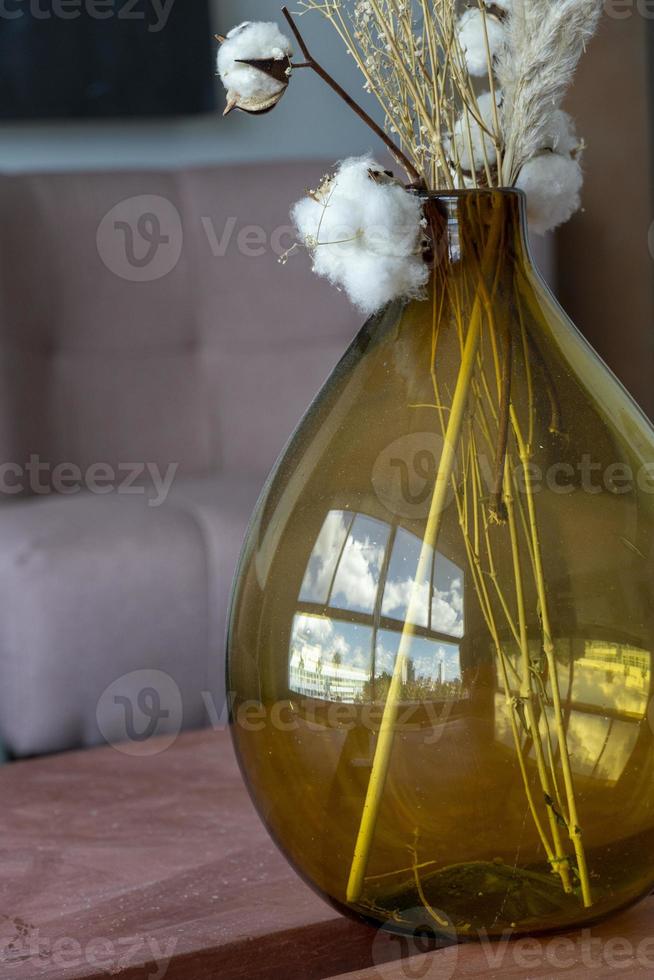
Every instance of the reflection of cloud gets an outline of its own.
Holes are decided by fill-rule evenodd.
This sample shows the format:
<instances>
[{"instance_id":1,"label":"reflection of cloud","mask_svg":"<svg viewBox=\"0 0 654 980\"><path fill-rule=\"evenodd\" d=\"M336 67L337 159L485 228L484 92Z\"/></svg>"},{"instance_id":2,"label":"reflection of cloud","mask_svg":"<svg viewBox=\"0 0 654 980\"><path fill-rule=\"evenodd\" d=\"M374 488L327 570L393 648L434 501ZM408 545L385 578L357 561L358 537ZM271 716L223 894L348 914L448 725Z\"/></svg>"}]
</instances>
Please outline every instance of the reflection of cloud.
<instances>
[{"instance_id":1,"label":"reflection of cloud","mask_svg":"<svg viewBox=\"0 0 654 980\"><path fill-rule=\"evenodd\" d=\"M458 646L415 636L411 638L408 655L415 681L440 682L447 682L461 680L460 652ZM392 674L402 633L383 630L378 633L376 651L375 672L377 677L383 674Z\"/></svg>"},{"instance_id":2,"label":"reflection of cloud","mask_svg":"<svg viewBox=\"0 0 654 980\"><path fill-rule=\"evenodd\" d=\"M359 515L355 520L338 567L331 603L335 607L355 611L372 613L376 600L380 574L389 534L389 526Z\"/></svg>"},{"instance_id":3,"label":"reflection of cloud","mask_svg":"<svg viewBox=\"0 0 654 980\"><path fill-rule=\"evenodd\" d=\"M294 620L289 663L289 685L292 690L312 697L341 701L352 701L361 695L371 676L371 662L372 628L319 616L297 614Z\"/></svg>"},{"instance_id":4,"label":"reflection of cloud","mask_svg":"<svg viewBox=\"0 0 654 980\"><path fill-rule=\"evenodd\" d=\"M645 672L619 663L614 664L598 662L583 658L575 662L572 694L573 702L601 707L642 718L647 710L649 691L649 670Z\"/></svg>"},{"instance_id":5,"label":"reflection of cloud","mask_svg":"<svg viewBox=\"0 0 654 980\"><path fill-rule=\"evenodd\" d=\"M598 762L596 773L597 777L613 781L617 781L623 773L635 747L639 733L639 725L625 721L614 721L612 725L610 735L605 748Z\"/></svg>"},{"instance_id":6,"label":"reflection of cloud","mask_svg":"<svg viewBox=\"0 0 654 980\"><path fill-rule=\"evenodd\" d=\"M354 515L339 511L330 511L326 517L312 553L305 575L300 594L300 601L326 603L337 562Z\"/></svg>"},{"instance_id":7,"label":"reflection of cloud","mask_svg":"<svg viewBox=\"0 0 654 980\"><path fill-rule=\"evenodd\" d=\"M452 581L450 589L446 591L435 590L432 600L432 629L453 636L462 637L464 632L463 611L464 605L461 578Z\"/></svg>"},{"instance_id":8,"label":"reflection of cloud","mask_svg":"<svg viewBox=\"0 0 654 980\"><path fill-rule=\"evenodd\" d=\"M400 528L397 534L389 567L381 613L391 618L403 620L407 617L412 597L416 589L414 608L417 612L412 618L413 624L427 627L429 623L430 582L432 578L432 568L428 570L425 581L416 587L415 582L421 550L421 541L414 535ZM431 630L458 637L463 635L463 602L461 570L437 551L435 558L434 588L431 598Z\"/></svg>"},{"instance_id":9,"label":"reflection of cloud","mask_svg":"<svg viewBox=\"0 0 654 980\"><path fill-rule=\"evenodd\" d=\"M448 592L434 591L432 598L432 630L456 637L463 637L463 596L461 590L461 581L457 578ZM402 581L387 581L382 608L383 614L391 618L402 619L407 615L414 586L414 579L408 578ZM428 617L429 583L425 582L419 586L418 612L414 619L414 625L428 626Z\"/></svg>"},{"instance_id":10,"label":"reflection of cloud","mask_svg":"<svg viewBox=\"0 0 654 980\"><path fill-rule=\"evenodd\" d=\"M609 782L617 782L626 768L636 745L640 729L638 722L613 719L573 708L568 715L566 726L566 744L573 774ZM515 747L510 723L512 709L507 706L504 694L496 693L495 698L495 739L508 746ZM553 707L547 705L539 718L539 732L542 744L547 741L549 731L553 756L558 757L559 743ZM535 761L537 751L520 726L521 740L524 748L529 743L528 753L531 760Z\"/></svg>"},{"instance_id":11,"label":"reflection of cloud","mask_svg":"<svg viewBox=\"0 0 654 980\"><path fill-rule=\"evenodd\" d=\"M334 657L340 658L341 665L356 667L365 671L368 678L370 671L372 630L368 627L336 621L327 617L299 614L295 617L291 643L291 665L296 666L302 661L308 669L310 664L315 668L319 663L330 664L334 662Z\"/></svg>"},{"instance_id":12,"label":"reflection of cloud","mask_svg":"<svg viewBox=\"0 0 654 980\"><path fill-rule=\"evenodd\" d=\"M372 614L377 602L381 571L391 530L390 525L364 515L334 510L327 514L308 563L299 597L301 601L321 604L344 610ZM463 585L461 569L438 551L435 555L435 568L429 567L423 583L415 583L422 543L418 537L402 528L397 528L383 589L382 615L403 622L411 604L415 612L412 618L413 623L453 637L462 637L464 632L463 605Z\"/></svg>"},{"instance_id":13,"label":"reflection of cloud","mask_svg":"<svg viewBox=\"0 0 654 980\"><path fill-rule=\"evenodd\" d=\"M408 579L401 581L392 581L388 579L383 600L382 613L388 617L401 620L406 617L414 588L414 579ZM414 625L428 626L428 606L430 585L427 581L416 587L417 612L414 618Z\"/></svg>"}]
</instances>

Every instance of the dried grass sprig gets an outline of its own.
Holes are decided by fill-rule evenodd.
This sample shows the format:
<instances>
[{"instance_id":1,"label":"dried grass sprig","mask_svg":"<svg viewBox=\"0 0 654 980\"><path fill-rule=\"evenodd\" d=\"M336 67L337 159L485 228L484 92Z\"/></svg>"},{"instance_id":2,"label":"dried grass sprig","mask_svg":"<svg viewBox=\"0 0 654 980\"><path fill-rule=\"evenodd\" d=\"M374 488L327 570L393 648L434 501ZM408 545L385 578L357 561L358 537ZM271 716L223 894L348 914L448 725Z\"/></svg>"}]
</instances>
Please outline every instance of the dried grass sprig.
<instances>
[{"instance_id":1,"label":"dried grass sprig","mask_svg":"<svg viewBox=\"0 0 654 980\"><path fill-rule=\"evenodd\" d=\"M503 94L502 124L505 146L505 154L502 177L506 186L514 183L523 165L541 149L554 112L559 109L581 57L596 30L602 10L602 0L515 0L507 21L507 44L498 57L495 72Z\"/></svg>"},{"instance_id":2,"label":"dried grass sprig","mask_svg":"<svg viewBox=\"0 0 654 980\"><path fill-rule=\"evenodd\" d=\"M459 39L458 25L460 6L455 0L336 0L300 0L301 11L318 11L339 34L363 75L365 90L377 98L384 111L386 126L421 173L428 187L444 189L466 185L462 175L466 168L458 153L459 143L452 143L451 136L461 116L487 128L479 109L477 93ZM502 141L498 126L493 125L490 138L500 155ZM497 183L491 172L491 165L485 163L481 184ZM486 4L478 0L481 17L484 22L487 15ZM477 175L473 173L466 186L477 186ZM489 78L493 74L489 50Z\"/></svg>"},{"instance_id":3,"label":"dried grass sprig","mask_svg":"<svg viewBox=\"0 0 654 980\"><path fill-rule=\"evenodd\" d=\"M279 102L299 69L313 69L382 141L408 175L411 189L448 191L457 188L517 186L528 192L530 224L543 233L570 217L579 206L582 175L579 144L571 140L568 126L561 126L561 104L579 60L595 30L601 14L603 0L298 0L301 13L318 12L331 24L361 72L364 90L377 100L384 113L381 125L311 55L293 17L285 7L281 8L305 60L299 64L291 61L291 41L282 36L274 23L244 23L220 40L218 68L227 92L227 111L267 112Z\"/></svg>"}]
</instances>

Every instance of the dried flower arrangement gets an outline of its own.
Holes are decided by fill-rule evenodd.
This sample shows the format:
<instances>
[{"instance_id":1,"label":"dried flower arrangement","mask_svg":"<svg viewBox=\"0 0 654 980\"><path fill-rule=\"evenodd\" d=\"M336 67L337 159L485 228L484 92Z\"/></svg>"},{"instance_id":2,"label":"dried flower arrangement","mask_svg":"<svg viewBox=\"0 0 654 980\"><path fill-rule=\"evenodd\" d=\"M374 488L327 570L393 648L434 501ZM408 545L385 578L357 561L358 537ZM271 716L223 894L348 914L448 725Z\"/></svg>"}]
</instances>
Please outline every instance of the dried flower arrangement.
<instances>
[{"instance_id":1,"label":"dried flower arrangement","mask_svg":"<svg viewBox=\"0 0 654 980\"><path fill-rule=\"evenodd\" d=\"M530 227L541 234L569 219L580 206L582 144L561 104L580 58L600 19L602 0L478 0L466 9L453 0L302 0L301 8L319 12L337 32L361 71L365 90L377 99L384 110L384 129L313 59L291 13L282 9L305 61L294 63L291 43L274 24L242 24L220 40L219 71L228 93L227 113L236 108L253 113L269 112L282 98L296 69L313 69L383 141L410 181L406 186L370 156L347 160L292 209L300 243L311 252L315 272L335 283L364 312L373 314L395 299L432 298L433 340L429 369L444 447L437 474L416 575L383 714L348 882L347 902L360 902L386 778L414 616L441 528L449 489L453 488L472 582L495 651L528 808L552 874L566 895L576 893L585 909L594 904L565 730L542 554L542 540L529 473L534 429L533 378L540 368L534 341L525 328L518 294L515 298L519 327L499 337L487 280L499 281L502 261L501 229L493 223L473 281L459 284L469 300L448 296L447 271L433 261L437 243L428 204L428 192L516 187L527 194ZM458 306L453 318L460 346L460 363L454 385L444 395L438 376L437 344L447 324L447 304ZM512 363L518 347L529 393L527 410L512 401ZM512 563L507 585L496 574L494 526L499 526ZM481 442L497 460L490 496L484 497L478 456ZM533 742L539 793L532 789L521 739L525 731ZM511 476L511 456L524 468L525 496L519 499ZM527 595L533 595L538 636L529 634ZM507 653L502 631L512 637L519 655L516 663ZM481 353L483 342L494 353L490 375ZM531 658L530 640L539 643L543 665ZM553 416L549 432L557 434L556 392L552 392ZM477 403L476 420L467 415L471 398ZM464 479L454 480L458 459ZM555 762L554 738L561 758Z\"/></svg>"},{"instance_id":2,"label":"dried flower arrangement","mask_svg":"<svg viewBox=\"0 0 654 980\"><path fill-rule=\"evenodd\" d=\"M301 0L302 12L316 11L326 19L342 40L363 75L364 89L381 103L386 124L383 130L312 57L292 15L284 8L285 16L305 60L294 64L292 43L274 23L243 23L219 39L218 70L227 91L226 114L236 109L255 114L267 113L279 103L297 69L311 69L333 88L385 144L409 177L408 197L417 191L516 186L527 194L530 228L541 235L568 220L580 206L582 142L577 138L572 119L560 108L580 57L598 25L602 0L478 0L465 10L455 0ZM365 313L374 313L393 298L413 298L427 282L429 268L419 268L428 231L416 205L401 199L401 183L392 180L372 158L346 161L293 211L300 241L313 255L315 272L333 281ZM367 268L375 263L377 281L371 289ZM360 206L352 213L353 194Z\"/></svg>"}]
</instances>

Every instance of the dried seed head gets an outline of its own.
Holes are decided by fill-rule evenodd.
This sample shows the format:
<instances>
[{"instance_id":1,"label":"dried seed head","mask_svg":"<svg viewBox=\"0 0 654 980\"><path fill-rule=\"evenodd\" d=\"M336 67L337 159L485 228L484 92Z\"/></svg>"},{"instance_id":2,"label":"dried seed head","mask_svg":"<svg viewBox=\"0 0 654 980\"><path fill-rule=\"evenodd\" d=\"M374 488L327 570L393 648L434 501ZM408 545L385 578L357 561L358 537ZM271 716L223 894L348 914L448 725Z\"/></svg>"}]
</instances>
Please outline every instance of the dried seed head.
<instances>
[{"instance_id":1,"label":"dried seed head","mask_svg":"<svg viewBox=\"0 0 654 980\"><path fill-rule=\"evenodd\" d=\"M252 97L245 97L231 91L227 92L227 103L222 116L226 116L236 109L254 115L262 115L271 111L278 103L286 92L286 86L276 94L266 98Z\"/></svg>"},{"instance_id":2,"label":"dried seed head","mask_svg":"<svg viewBox=\"0 0 654 980\"><path fill-rule=\"evenodd\" d=\"M218 57L218 72L227 91L227 104L224 115L236 109L252 114L263 114L274 108L283 96L288 86L292 72L291 58L292 50L290 41L280 31L275 23L255 22L245 22L229 32L227 36L217 35L220 46Z\"/></svg>"}]
</instances>

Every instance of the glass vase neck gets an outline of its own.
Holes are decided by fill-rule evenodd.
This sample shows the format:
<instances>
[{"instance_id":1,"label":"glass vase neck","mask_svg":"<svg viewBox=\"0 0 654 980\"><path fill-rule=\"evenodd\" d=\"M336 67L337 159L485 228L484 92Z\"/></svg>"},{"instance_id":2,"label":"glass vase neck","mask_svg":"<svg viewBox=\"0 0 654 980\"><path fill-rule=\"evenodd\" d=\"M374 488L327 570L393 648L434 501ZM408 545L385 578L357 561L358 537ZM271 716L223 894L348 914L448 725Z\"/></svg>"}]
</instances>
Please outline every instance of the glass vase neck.
<instances>
[{"instance_id":1,"label":"glass vase neck","mask_svg":"<svg viewBox=\"0 0 654 980\"><path fill-rule=\"evenodd\" d=\"M503 262L531 263L527 233L526 210L526 197L520 190L508 189L482 189L440 192L425 195L425 209L435 247L434 263L478 263L489 250L503 253Z\"/></svg>"}]
</instances>

